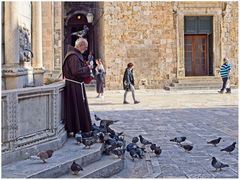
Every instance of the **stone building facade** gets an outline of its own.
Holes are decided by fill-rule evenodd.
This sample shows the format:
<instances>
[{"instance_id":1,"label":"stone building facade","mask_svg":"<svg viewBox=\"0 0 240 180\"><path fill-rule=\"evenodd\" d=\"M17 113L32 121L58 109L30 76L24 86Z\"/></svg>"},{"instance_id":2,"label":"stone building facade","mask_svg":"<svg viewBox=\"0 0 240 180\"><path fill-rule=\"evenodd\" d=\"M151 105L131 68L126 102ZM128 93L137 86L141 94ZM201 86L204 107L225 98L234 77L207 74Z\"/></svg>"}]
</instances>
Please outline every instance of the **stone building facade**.
<instances>
[{"instance_id":1,"label":"stone building facade","mask_svg":"<svg viewBox=\"0 0 240 180\"><path fill-rule=\"evenodd\" d=\"M61 76L61 69L67 44L73 44L72 32L81 29L85 23L90 29L87 38L89 42L89 50L95 51L95 56L103 59L107 74L105 81L106 89L121 89L123 72L128 62L132 62L135 66L135 79L137 88L163 88L165 84L175 80L193 76L210 76L219 77L218 71L224 56L229 57L232 65L232 83L237 84L238 76L238 2L219 2L215 1L205 2L163 2L159 1L119 2L41 2L2 2L3 23L2 66L2 89L11 89L32 86L38 86L43 84L43 76L55 78ZM90 11L94 17L93 22L87 22L87 16ZM188 37L192 40L190 52L186 50ZM201 65L197 65L197 55L204 59ZM191 23L198 24L195 30ZM187 63L187 55L191 56ZM193 44L200 41L198 46ZM190 72L186 71L190 68Z\"/></svg>"}]
</instances>

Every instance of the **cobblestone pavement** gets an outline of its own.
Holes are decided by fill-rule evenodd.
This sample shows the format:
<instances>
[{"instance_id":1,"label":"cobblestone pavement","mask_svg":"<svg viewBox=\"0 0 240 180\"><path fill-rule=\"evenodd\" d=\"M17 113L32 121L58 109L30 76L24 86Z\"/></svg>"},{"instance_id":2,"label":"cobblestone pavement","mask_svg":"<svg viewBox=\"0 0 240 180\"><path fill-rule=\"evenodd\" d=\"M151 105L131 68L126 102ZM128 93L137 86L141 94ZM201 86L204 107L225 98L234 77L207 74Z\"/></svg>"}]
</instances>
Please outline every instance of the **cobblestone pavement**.
<instances>
[{"instance_id":1,"label":"cobblestone pavement","mask_svg":"<svg viewBox=\"0 0 240 180\"><path fill-rule=\"evenodd\" d=\"M142 177L195 178L238 178L238 147L234 150L232 154L221 152L220 149L225 147L236 141L238 146L238 90L233 90L233 94L218 94L215 90L185 91L169 92L161 90L136 90L136 98L142 102L139 104L133 104L132 98L130 92L128 95L128 100L131 104L122 104L124 91L118 91L106 91L103 99L96 98L96 93L92 91L87 92L92 119L94 113L103 118L120 120L117 123L111 126L119 132L124 130L127 140L140 134L144 137L161 146L162 153L158 158L148 150L143 160L131 161L128 153L126 153L125 160L125 169L117 175L112 178L138 178ZM186 136L188 141L192 143L194 147L190 153L186 152L174 143L168 140L176 136ZM229 164L230 168L225 168L221 171L216 171L211 165L211 157L214 156L222 162ZM221 136L223 140L215 147L206 143L207 141Z\"/></svg>"}]
</instances>

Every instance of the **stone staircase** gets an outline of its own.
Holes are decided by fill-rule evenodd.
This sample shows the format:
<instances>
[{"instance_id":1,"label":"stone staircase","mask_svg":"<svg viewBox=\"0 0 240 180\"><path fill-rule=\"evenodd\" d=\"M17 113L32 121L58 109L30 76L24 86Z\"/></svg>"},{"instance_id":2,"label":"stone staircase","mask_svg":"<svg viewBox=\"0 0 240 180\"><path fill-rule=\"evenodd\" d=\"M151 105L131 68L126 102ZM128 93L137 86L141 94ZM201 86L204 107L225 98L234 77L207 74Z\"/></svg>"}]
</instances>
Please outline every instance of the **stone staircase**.
<instances>
[{"instance_id":1,"label":"stone staircase","mask_svg":"<svg viewBox=\"0 0 240 180\"><path fill-rule=\"evenodd\" d=\"M76 146L76 142L74 138L69 138L62 148L54 152L53 156L44 163L40 160L36 160L28 159L8 164L2 166L2 178L75 178L102 178L109 177L119 172L123 169L124 165L124 161L113 156L114 155L107 156L103 156L102 153L103 145L99 143L92 145L90 149L86 148L81 144ZM80 171L79 175L71 175L70 167L73 161L79 164L83 167L83 171Z\"/></svg>"},{"instance_id":2,"label":"stone staircase","mask_svg":"<svg viewBox=\"0 0 240 180\"><path fill-rule=\"evenodd\" d=\"M195 77L187 77L183 79L179 79L175 82L173 82L163 88L166 90L172 91L181 90L203 90L216 89L216 91L220 89L222 85L222 81L220 77L206 76L199 76ZM234 86L230 86L233 87L234 89Z\"/></svg>"}]
</instances>

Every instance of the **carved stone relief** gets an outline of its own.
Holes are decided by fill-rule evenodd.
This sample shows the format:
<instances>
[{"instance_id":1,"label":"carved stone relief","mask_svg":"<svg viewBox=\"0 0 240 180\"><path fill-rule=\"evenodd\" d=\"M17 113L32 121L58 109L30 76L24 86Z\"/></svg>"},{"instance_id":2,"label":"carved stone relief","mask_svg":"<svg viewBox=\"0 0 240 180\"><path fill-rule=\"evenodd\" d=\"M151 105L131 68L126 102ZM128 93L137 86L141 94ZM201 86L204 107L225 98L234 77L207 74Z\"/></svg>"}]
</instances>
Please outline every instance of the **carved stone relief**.
<instances>
[{"instance_id":1,"label":"carved stone relief","mask_svg":"<svg viewBox=\"0 0 240 180\"><path fill-rule=\"evenodd\" d=\"M26 62L30 62L33 57L33 54L31 50L31 43L30 39L31 35L30 30L24 27L20 26L19 27L19 35L20 51L20 61L21 63Z\"/></svg>"}]
</instances>

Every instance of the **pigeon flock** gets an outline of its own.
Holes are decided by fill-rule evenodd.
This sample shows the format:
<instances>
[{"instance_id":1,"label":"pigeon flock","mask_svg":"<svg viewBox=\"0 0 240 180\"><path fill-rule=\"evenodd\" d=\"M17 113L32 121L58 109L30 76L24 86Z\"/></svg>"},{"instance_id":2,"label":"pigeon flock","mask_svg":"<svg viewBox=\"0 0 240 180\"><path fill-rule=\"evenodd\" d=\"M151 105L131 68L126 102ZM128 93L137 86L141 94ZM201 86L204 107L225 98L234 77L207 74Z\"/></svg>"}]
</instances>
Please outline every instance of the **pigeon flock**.
<instances>
[{"instance_id":1,"label":"pigeon flock","mask_svg":"<svg viewBox=\"0 0 240 180\"><path fill-rule=\"evenodd\" d=\"M145 155L145 153L150 152L156 156L160 156L162 152L160 145L158 145L145 138L141 135L133 137L131 142L126 145L126 141L124 138L124 132L117 132L110 128L110 124L111 125L119 121L117 120L110 120L102 119L95 114L94 116L96 121L100 121L99 126L97 126L94 122L91 127L91 131L88 133L82 133L81 131L75 134L76 145L82 144L85 146L82 148L88 148L90 149L93 144L98 143L103 143L103 154L108 155L113 155L117 157L123 159L126 151L129 153L129 158L133 161L136 159L142 159ZM172 142L176 142L179 147L184 149L185 152L189 152L193 150L193 145L186 142L187 137L176 137L169 140ZM48 150L46 151L40 152L35 156L30 156L30 159L37 159L41 160L45 163L47 162L46 160L52 157L54 150ZM229 165L223 163L216 159L216 157L212 157L211 165L217 170L222 170L222 168L229 167ZM84 169L80 165L73 161L70 169L73 175L77 175ZM221 151L225 151L230 154L235 148L236 142L233 142L232 144L220 150ZM215 146L216 147L220 142L222 138L221 137L208 141L207 143Z\"/></svg>"}]
</instances>

